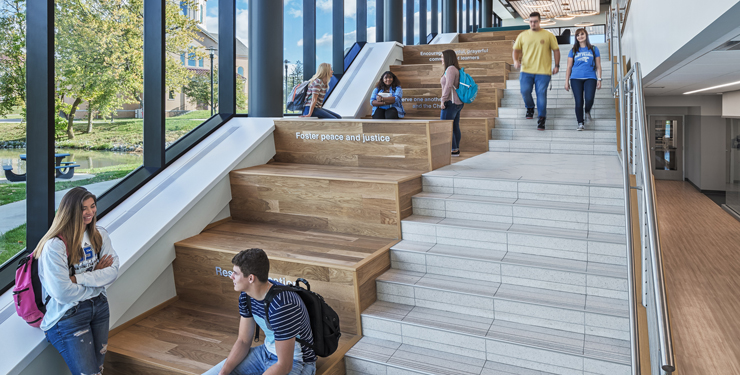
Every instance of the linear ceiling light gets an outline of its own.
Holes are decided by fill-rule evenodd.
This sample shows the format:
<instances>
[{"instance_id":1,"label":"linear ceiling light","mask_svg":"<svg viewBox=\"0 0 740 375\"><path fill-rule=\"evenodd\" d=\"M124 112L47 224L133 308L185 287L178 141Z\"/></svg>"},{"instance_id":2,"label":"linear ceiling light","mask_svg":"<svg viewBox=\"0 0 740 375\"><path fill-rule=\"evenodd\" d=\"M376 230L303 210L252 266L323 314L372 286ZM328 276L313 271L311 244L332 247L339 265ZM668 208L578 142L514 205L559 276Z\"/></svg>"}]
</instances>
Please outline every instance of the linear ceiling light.
<instances>
[{"instance_id":1,"label":"linear ceiling light","mask_svg":"<svg viewBox=\"0 0 740 375\"><path fill-rule=\"evenodd\" d=\"M701 92L716 89L731 86L740 84L740 81L739 81L724 84L701 89L688 92L685 92L684 95L687 95L699 92Z\"/></svg>"}]
</instances>

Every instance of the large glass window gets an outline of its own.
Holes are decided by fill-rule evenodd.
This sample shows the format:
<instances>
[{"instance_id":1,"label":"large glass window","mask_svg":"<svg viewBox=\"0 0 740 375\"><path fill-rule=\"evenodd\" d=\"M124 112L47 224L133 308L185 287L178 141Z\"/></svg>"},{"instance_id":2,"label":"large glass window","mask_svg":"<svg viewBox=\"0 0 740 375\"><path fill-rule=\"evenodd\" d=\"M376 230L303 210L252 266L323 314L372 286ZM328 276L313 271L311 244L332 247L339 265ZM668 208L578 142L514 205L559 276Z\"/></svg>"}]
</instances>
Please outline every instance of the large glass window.
<instances>
[{"instance_id":1,"label":"large glass window","mask_svg":"<svg viewBox=\"0 0 740 375\"><path fill-rule=\"evenodd\" d=\"M57 0L55 19L56 108L53 114L55 122L55 167L50 172L56 176L54 186L59 201L64 191L76 186L83 186L99 197L142 163L143 136L141 110L143 95L143 2L113 2L101 0L92 0L81 3L68 0ZM26 181L26 148L27 134L24 66L26 59L25 32L25 2L0 2L0 60L0 90L3 94L0 106L0 155L5 173L0 178L0 263L4 263L19 251L26 247ZM172 64L183 66L179 52L171 55ZM179 7L179 3L168 2L168 6ZM182 18L182 13L176 8L174 14Z\"/></svg>"}]
</instances>

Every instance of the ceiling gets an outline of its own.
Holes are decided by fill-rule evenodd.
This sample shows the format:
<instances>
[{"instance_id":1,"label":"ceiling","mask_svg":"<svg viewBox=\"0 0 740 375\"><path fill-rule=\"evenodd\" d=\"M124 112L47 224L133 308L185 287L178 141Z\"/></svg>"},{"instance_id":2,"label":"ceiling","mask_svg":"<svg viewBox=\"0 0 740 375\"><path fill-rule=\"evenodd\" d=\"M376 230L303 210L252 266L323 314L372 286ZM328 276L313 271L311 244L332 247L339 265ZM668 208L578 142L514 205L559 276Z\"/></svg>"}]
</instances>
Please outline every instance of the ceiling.
<instances>
[{"instance_id":1,"label":"ceiling","mask_svg":"<svg viewBox=\"0 0 740 375\"><path fill-rule=\"evenodd\" d=\"M729 86L699 92L691 95L719 94L725 92L740 90L740 27L734 31L738 34L723 40L718 40L706 49L682 61L672 70L647 83L644 93L651 96L680 95L692 91L735 82L739 83Z\"/></svg>"},{"instance_id":2,"label":"ceiling","mask_svg":"<svg viewBox=\"0 0 740 375\"><path fill-rule=\"evenodd\" d=\"M539 12L543 18L549 18L565 16L579 16L596 15L600 13L600 0L507 0L510 5L515 9L518 14L525 18L533 12Z\"/></svg>"}]
</instances>

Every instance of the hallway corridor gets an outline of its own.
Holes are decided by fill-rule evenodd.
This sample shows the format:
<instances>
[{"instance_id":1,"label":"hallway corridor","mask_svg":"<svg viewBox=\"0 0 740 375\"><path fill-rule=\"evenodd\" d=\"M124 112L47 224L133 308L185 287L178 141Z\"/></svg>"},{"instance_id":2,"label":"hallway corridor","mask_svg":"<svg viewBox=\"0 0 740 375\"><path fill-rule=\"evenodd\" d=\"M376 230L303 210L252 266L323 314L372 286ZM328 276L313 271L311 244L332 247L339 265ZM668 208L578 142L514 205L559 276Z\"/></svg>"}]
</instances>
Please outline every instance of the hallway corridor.
<instances>
[{"instance_id":1,"label":"hallway corridor","mask_svg":"<svg viewBox=\"0 0 740 375\"><path fill-rule=\"evenodd\" d=\"M656 181L657 206L672 330L674 337L676 367L682 375L727 374L740 374L740 308L740 259L737 255L740 251L740 223L733 218L687 182L669 181Z\"/></svg>"}]
</instances>

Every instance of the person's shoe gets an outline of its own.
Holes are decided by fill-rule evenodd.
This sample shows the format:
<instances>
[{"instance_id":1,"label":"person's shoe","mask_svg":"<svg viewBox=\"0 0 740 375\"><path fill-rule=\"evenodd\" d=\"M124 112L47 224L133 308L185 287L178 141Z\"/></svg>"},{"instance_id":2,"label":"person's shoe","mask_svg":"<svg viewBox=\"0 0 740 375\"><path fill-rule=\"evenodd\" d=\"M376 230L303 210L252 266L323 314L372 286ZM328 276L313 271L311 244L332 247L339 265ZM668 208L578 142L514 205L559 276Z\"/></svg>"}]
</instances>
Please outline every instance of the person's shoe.
<instances>
[{"instance_id":1,"label":"person's shoe","mask_svg":"<svg viewBox=\"0 0 740 375\"><path fill-rule=\"evenodd\" d=\"M546 130L545 129L545 124L546 118L544 117L539 117L538 122L537 130L542 131Z\"/></svg>"},{"instance_id":2,"label":"person's shoe","mask_svg":"<svg viewBox=\"0 0 740 375\"><path fill-rule=\"evenodd\" d=\"M458 150L453 150L455 151L451 151L451 156L454 156L459 157L460 155L460 151Z\"/></svg>"},{"instance_id":3,"label":"person's shoe","mask_svg":"<svg viewBox=\"0 0 740 375\"><path fill-rule=\"evenodd\" d=\"M591 115L588 111L587 113L586 111L585 116L586 123L591 123L593 120Z\"/></svg>"},{"instance_id":4,"label":"person's shoe","mask_svg":"<svg viewBox=\"0 0 740 375\"><path fill-rule=\"evenodd\" d=\"M534 113L534 108L527 108L527 110L525 118L528 119L533 119Z\"/></svg>"},{"instance_id":5,"label":"person's shoe","mask_svg":"<svg viewBox=\"0 0 740 375\"><path fill-rule=\"evenodd\" d=\"M577 129L578 131L582 131L585 130L585 127L583 123L579 123Z\"/></svg>"}]
</instances>

